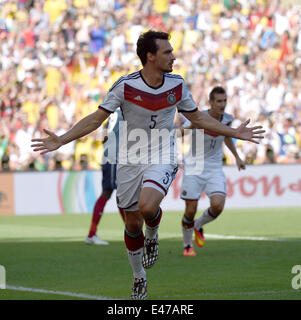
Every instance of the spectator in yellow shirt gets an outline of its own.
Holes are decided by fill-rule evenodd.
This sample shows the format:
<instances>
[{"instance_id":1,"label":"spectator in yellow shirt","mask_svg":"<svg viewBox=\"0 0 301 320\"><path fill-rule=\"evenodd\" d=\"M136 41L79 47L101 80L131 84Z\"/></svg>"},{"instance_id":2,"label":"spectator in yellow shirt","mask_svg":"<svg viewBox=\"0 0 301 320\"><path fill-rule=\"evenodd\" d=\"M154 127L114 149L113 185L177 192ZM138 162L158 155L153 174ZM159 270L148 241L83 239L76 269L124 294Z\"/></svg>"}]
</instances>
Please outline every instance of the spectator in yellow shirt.
<instances>
[{"instance_id":1,"label":"spectator in yellow shirt","mask_svg":"<svg viewBox=\"0 0 301 320\"><path fill-rule=\"evenodd\" d=\"M57 96L60 94L61 86L62 75L58 68L54 67L48 67L46 73L46 77L45 82L46 80L46 95L49 96Z\"/></svg>"},{"instance_id":2,"label":"spectator in yellow shirt","mask_svg":"<svg viewBox=\"0 0 301 320\"><path fill-rule=\"evenodd\" d=\"M27 118L28 123L33 125L37 123L40 117L40 109L38 103L38 93L34 92L36 93L32 93L28 98L28 99L22 106L23 111L27 113L28 117Z\"/></svg>"},{"instance_id":3,"label":"spectator in yellow shirt","mask_svg":"<svg viewBox=\"0 0 301 320\"><path fill-rule=\"evenodd\" d=\"M43 10L47 13L48 13L51 25L52 23L53 25L56 21L67 8L67 6L64 0L46 0L44 5Z\"/></svg>"},{"instance_id":4,"label":"spectator in yellow shirt","mask_svg":"<svg viewBox=\"0 0 301 320\"><path fill-rule=\"evenodd\" d=\"M153 3L153 9L157 12L155 13L162 14L166 14L168 11L169 1L167 0L154 0Z\"/></svg>"},{"instance_id":5,"label":"spectator in yellow shirt","mask_svg":"<svg viewBox=\"0 0 301 320\"><path fill-rule=\"evenodd\" d=\"M57 104L56 99L52 99L51 101L46 108L46 114L50 128L55 129L58 127L59 115L59 108Z\"/></svg>"}]
</instances>

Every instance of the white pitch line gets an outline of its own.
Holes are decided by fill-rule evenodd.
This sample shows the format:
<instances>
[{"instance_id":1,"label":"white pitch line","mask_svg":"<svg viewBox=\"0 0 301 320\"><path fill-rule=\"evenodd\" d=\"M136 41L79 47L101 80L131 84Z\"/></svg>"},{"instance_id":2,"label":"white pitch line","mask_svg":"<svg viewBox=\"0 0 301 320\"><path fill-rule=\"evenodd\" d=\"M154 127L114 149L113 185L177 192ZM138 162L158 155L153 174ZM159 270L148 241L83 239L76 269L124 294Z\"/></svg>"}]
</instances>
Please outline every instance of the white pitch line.
<instances>
[{"instance_id":1,"label":"white pitch line","mask_svg":"<svg viewBox=\"0 0 301 320\"><path fill-rule=\"evenodd\" d=\"M33 288L23 287L13 286L7 285L6 288L7 289L18 291L30 292L48 294L59 295L73 297L81 298L85 299L100 300L119 300L108 297L102 296L98 296L81 293L76 293L61 291L49 290Z\"/></svg>"},{"instance_id":2,"label":"white pitch line","mask_svg":"<svg viewBox=\"0 0 301 320\"><path fill-rule=\"evenodd\" d=\"M300 242L301 240L301 239L297 239L291 238L293 239L287 238L276 238L264 237L246 236L225 235L211 234L206 234L205 232L205 236L206 238L217 239L223 239L228 240L226 239L233 240L246 240L263 241L267 241L286 242Z\"/></svg>"},{"instance_id":3,"label":"white pitch line","mask_svg":"<svg viewBox=\"0 0 301 320\"><path fill-rule=\"evenodd\" d=\"M301 238L274 238L270 237L250 236L240 236L232 235L212 234L208 233L208 235L205 231L205 238L212 239L233 240L242 240L261 241L265 241L286 242L301 242ZM159 236L161 236L161 239L179 238L179 233L162 232L160 233L159 231Z\"/></svg>"},{"instance_id":4,"label":"white pitch line","mask_svg":"<svg viewBox=\"0 0 301 320\"><path fill-rule=\"evenodd\" d=\"M103 296L97 296L80 293L76 293L60 291L49 290L32 288L21 287L11 286L6 286L6 290L7 289L18 291L33 292L38 293L58 295L81 298L85 299L100 300L121 300L119 299L115 299ZM277 291L269 290L264 291L242 292L232 292L222 293L225 295L230 295L228 296L237 295L246 295L248 296L261 294L264 295L274 295L272 294L280 295L286 293L292 293L292 290L275 290ZM219 296L221 293L203 292L205 293L199 293L200 296ZM185 294L183 295L173 295L172 297L176 298L183 297L192 297L192 294ZM172 298L168 295L165 295L158 298Z\"/></svg>"}]
</instances>

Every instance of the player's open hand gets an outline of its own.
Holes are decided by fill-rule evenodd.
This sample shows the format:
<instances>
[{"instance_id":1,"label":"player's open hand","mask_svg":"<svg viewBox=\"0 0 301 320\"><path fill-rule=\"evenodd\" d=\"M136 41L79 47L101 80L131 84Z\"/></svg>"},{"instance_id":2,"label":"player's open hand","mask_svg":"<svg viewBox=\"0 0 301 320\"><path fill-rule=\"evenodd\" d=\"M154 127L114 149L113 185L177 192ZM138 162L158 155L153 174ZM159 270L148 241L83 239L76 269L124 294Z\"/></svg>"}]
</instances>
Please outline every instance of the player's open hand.
<instances>
[{"instance_id":1,"label":"player's open hand","mask_svg":"<svg viewBox=\"0 0 301 320\"><path fill-rule=\"evenodd\" d=\"M49 136L45 138L40 138L32 139L31 141L35 143L30 146L33 147L33 151L41 151L41 154L44 154L48 152L53 151L59 148L62 144L59 137L51 131L44 129L44 132Z\"/></svg>"},{"instance_id":2,"label":"player's open hand","mask_svg":"<svg viewBox=\"0 0 301 320\"><path fill-rule=\"evenodd\" d=\"M261 134L265 133L265 130L261 128L263 127L261 126L247 127L250 121L250 119L240 125L237 129L238 135L238 139L245 140L258 144L260 142L255 139L262 139L265 137Z\"/></svg>"}]
</instances>

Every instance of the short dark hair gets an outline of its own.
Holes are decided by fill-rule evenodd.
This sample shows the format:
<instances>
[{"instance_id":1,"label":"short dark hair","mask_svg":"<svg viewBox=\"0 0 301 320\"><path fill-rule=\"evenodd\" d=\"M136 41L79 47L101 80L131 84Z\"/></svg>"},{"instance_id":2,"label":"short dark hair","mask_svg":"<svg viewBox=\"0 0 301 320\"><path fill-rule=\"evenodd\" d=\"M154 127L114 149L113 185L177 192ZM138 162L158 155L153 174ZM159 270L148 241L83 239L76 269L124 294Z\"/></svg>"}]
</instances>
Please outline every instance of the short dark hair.
<instances>
[{"instance_id":1,"label":"short dark hair","mask_svg":"<svg viewBox=\"0 0 301 320\"><path fill-rule=\"evenodd\" d=\"M170 39L170 35L168 33L150 30L146 32L141 34L138 39L137 43L137 47L136 51L138 56L140 59L143 66L146 64L147 60L147 53L149 52L153 54L155 54L159 48L158 47L155 40L158 39L168 40Z\"/></svg>"},{"instance_id":2,"label":"short dark hair","mask_svg":"<svg viewBox=\"0 0 301 320\"><path fill-rule=\"evenodd\" d=\"M215 87L214 87L211 91L209 95L209 99L210 101L214 100L215 96L215 94L226 94L226 90L222 87L221 86L217 86Z\"/></svg>"}]
</instances>

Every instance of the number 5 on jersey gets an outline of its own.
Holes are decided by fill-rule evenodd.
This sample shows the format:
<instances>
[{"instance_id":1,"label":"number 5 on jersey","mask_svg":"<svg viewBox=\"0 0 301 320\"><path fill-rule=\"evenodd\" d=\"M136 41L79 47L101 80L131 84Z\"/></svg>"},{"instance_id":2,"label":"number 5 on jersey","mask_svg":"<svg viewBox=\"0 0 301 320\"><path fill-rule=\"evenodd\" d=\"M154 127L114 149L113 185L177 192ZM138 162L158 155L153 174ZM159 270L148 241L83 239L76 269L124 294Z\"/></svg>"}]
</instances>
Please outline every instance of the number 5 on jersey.
<instances>
[{"instance_id":1,"label":"number 5 on jersey","mask_svg":"<svg viewBox=\"0 0 301 320\"><path fill-rule=\"evenodd\" d=\"M157 115L151 115L151 124L149 126L150 129L154 129L156 125L157 122L156 121Z\"/></svg>"}]
</instances>

